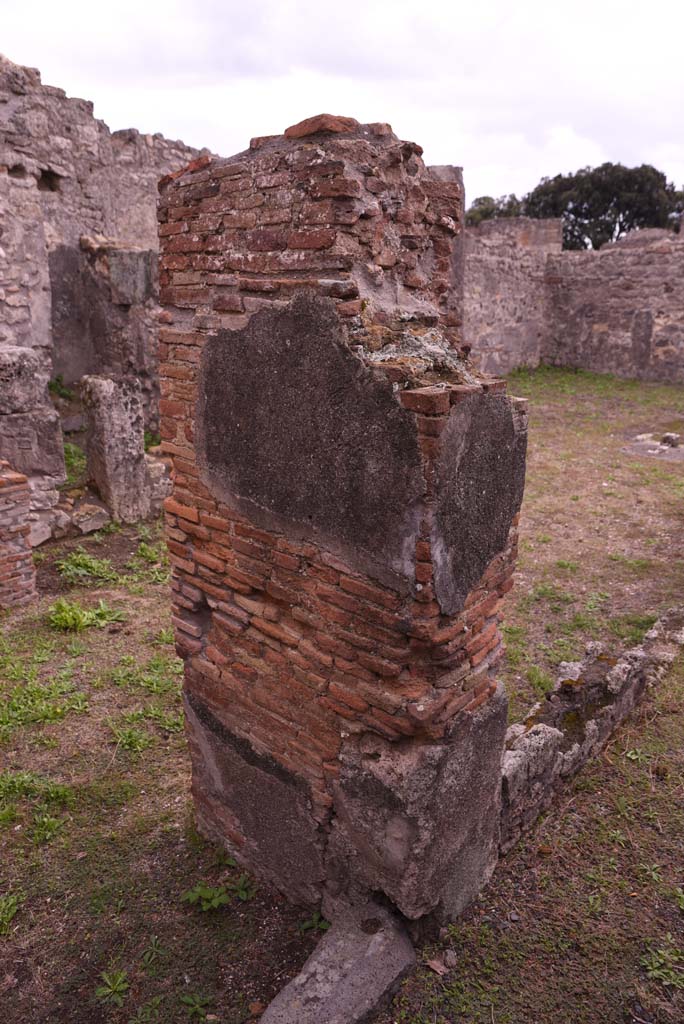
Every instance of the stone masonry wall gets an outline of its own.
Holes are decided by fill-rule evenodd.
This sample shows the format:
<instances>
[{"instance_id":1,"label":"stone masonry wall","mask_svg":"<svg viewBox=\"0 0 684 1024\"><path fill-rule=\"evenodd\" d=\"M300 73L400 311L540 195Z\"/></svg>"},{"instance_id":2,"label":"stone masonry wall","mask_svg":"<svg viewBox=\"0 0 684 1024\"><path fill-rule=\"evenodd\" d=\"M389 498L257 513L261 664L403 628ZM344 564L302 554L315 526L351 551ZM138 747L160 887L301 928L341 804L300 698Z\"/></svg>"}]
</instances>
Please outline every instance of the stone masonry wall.
<instances>
[{"instance_id":1,"label":"stone masonry wall","mask_svg":"<svg viewBox=\"0 0 684 1024\"><path fill-rule=\"evenodd\" d=\"M58 486L64 479L61 430L46 389L47 379L59 372L69 384L85 371L140 374L147 387L148 421L156 427L157 354L156 349L156 248L156 182L160 176L189 162L198 152L180 143L131 131L111 133L104 123L94 119L92 103L67 97L61 89L43 85L37 70L16 65L0 55L0 360L7 376L10 361L25 362L33 351L41 365L30 406L0 408L0 454L29 477L36 534L44 538L46 526L38 520L54 515ZM138 289L145 272L150 280L142 297ZM29 350L25 359L16 350Z\"/></svg>"},{"instance_id":2,"label":"stone masonry wall","mask_svg":"<svg viewBox=\"0 0 684 1024\"><path fill-rule=\"evenodd\" d=\"M560 220L536 220L529 218L507 218L487 221L466 230L465 323L465 339L472 348L473 358L482 369L490 373L505 374L520 366L534 367L539 364L550 329L545 277L548 256L561 253L562 235Z\"/></svg>"},{"instance_id":3,"label":"stone masonry wall","mask_svg":"<svg viewBox=\"0 0 684 1024\"><path fill-rule=\"evenodd\" d=\"M176 469L174 495L166 501L168 543L172 558L177 648L185 660L185 701L199 827L299 903L323 902L329 913L342 901L380 890L408 917L453 916L471 899L495 865L506 701L492 674L501 651L498 620L502 597L511 586L523 483L526 419L524 404L506 398L503 383L479 377L462 357L462 187L457 170L425 168L417 145L399 141L388 127L323 115L270 139L253 140L250 150L228 160L201 160L161 184L160 218L162 295L169 323L160 331L162 439Z\"/></svg>"},{"instance_id":4,"label":"stone masonry wall","mask_svg":"<svg viewBox=\"0 0 684 1024\"><path fill-rule=\"evenodd\" d=\"M544 350L544 361L553 365L579 368L649 381L684 382L684 241L681 236L658 232L635 232L619 242L595 252L565 252L549 260L546 276L549 316L549 329Z\"/></svg>"},{"instance_id":5,"label":"stone masonry wall","mask_svg":"<svg viewBox=\"0 0 684 1024\"><path fill-rule=\"evenodd\" d=\"M544 363L645 380L676 382L684 381L684 240L664 230L640 230L598 251L561 252L561 221L512 218L487 221L467 232L464 318L466 343L471 346L474 360L485 371L505 374L518 367Z\"/></svg>"},{"instance_id":6,"label":"stone masonry wall","mask_svg":"<svg viewBox=\"0 0 684 1024\"><path fill-rule=\"evenodd\" d=\"M28 537L29 529L28 517L30 504L30 494L27 477L12 470L6 461L0 459L0 610L11 609L24 605L36 597L35 572L31 548Z\"/></svg>"}]
</instances>

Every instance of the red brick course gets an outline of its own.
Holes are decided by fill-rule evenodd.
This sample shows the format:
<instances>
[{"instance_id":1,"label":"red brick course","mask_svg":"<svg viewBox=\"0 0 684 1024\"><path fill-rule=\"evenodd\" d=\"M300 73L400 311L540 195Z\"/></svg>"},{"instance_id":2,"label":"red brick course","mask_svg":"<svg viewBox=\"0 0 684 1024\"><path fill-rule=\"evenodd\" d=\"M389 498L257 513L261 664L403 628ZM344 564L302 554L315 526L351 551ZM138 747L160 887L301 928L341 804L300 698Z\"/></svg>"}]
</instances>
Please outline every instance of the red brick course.
<instances>
[{"instance_id":1,"label":"red brick course","mask_svg":"<svg viewBox=\"0 0 684 1024\"><path fill-rule=\"evenodd\" d=\"M0 459L0 609L10 609L24 605L36 597L35 570L29 538L28 516L30 509L30 490L26 475L13 471L6 461Z\"/></svg>"}]
</instances>

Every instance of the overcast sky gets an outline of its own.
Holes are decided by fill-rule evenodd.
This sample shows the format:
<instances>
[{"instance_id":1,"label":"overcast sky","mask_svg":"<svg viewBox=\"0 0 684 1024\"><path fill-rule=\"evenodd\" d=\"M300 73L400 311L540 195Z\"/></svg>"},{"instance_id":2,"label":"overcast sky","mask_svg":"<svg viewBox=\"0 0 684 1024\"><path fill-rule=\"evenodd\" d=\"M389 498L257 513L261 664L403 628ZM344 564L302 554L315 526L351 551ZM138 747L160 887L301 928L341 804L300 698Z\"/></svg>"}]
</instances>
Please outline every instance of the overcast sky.
<instances>
[{"instance_id":1,"label":"overcast sky","mask_svg":"<svg viewBox=\"0 0 684 1024\"><path fill-rule=\"evenodd\" d=\"M609 160L632 165L647 162L663 170L679 188L684 184L684 6L680 0L570 0L473 0L442 3L432 0L349 0L332 4L321 0L120 0L102 3L81 0L0 0L0 52L18 63L39 67L44 82L95 102L95 113L113 129L132 127L208 147L226 157L245 148L252 135L273 134L307 116L324 111L368 121L389 121L399 136L422 144L427 162L463 165L468 196L529 191L542 177Z\"/></svg>"}]
</instances>

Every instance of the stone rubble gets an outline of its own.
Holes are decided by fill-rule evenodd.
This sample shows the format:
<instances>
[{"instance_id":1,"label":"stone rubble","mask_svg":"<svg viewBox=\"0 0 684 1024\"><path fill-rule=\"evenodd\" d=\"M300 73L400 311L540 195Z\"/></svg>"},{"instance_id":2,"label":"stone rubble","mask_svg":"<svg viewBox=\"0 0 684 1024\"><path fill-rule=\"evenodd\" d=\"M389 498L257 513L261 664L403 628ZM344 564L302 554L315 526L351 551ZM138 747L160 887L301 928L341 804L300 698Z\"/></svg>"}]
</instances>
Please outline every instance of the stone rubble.
<instances>
[{"instance_id":1,"label":"stone rubble","mask_svg":"<svg viewBox=\"0 0 684 1024\"><path fill-rule=\"evenodd\" d=\"M551 804L563 784L601 750L615 730L640 702L646 691L663 677L684 644L684 608L670 610L647 632L642 645L627 651L618 661L608 654L604 644L589 644L586 658L581 662L561 664L556 686L546 699L533 707L523 723L511 726L506 735L506 751L503 761L503 795L501 834L501 851L505 853Z\"/></svg>"}]
</instances>

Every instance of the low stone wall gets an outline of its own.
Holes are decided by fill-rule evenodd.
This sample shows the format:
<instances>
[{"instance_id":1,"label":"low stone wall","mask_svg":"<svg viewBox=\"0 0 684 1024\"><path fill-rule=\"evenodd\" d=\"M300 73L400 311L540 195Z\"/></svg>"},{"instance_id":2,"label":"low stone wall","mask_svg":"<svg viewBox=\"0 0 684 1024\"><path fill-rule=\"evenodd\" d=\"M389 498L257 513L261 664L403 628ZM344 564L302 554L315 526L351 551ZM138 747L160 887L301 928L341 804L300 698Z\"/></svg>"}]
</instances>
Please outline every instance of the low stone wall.
<instances>
[{"instance_id":1,"label":"low stone wall","mask_svg":"<svg viewBox=\"0 0 684 1024\"><path fill-rule=\"evenodd\" d=\"M590 644L584 661L563 664L555 687L546 699L533 707L524 722L510 727L506 737L506 751L503 757L501 850L504 854L550 805L562 786L592 757L601 750L615 730L641 700L647 688L662 678L684 643L684 608L669 611L647 634L642 645L628 651L619 659L611 658L602 644Z\"/></svg>"},{"instance_id":2,"label":"low stone wall","mask_svg":"<svg viewBox=\"0 0 684 1024\"><path fill-rule=\"evenodd\" d=\"M35 570L29 538L29 526L30 492L27 477L23 474L13 471L6 461L0 459L0 609L10 609L24 605L36 597Z\"/></svg>"}]
</instances>

